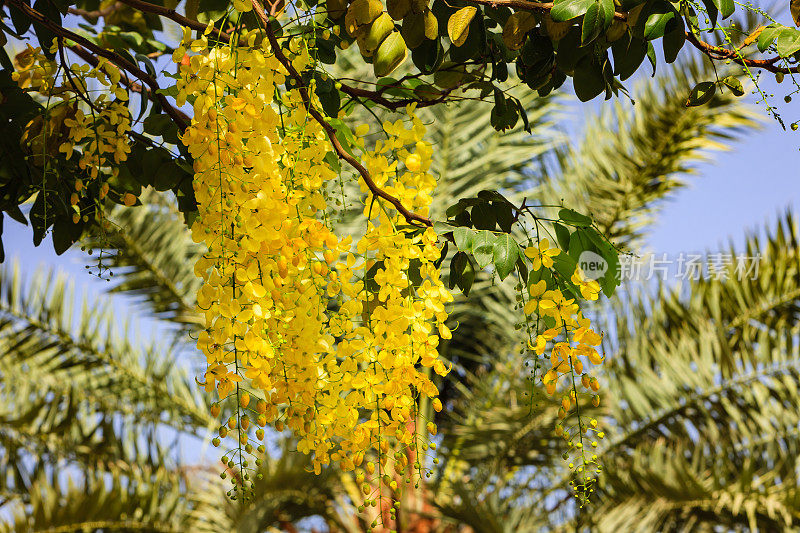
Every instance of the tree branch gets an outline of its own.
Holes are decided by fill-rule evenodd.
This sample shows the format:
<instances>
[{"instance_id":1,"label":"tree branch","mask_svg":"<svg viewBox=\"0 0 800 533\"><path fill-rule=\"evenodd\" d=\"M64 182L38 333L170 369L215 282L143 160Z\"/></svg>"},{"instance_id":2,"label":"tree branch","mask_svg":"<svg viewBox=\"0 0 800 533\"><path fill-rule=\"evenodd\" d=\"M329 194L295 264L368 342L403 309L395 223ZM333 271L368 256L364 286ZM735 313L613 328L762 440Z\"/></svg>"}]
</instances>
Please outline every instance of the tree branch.
<instances>
[{"instance_id":1,"label":"tree branch","mask_svg":"<svg viewBox=\"0 0 800 533\"><path fill-rule=\"evenodd\" d=\"M338 79L340 85L339 90L351 97L367 99L388 109L395 110L402 108L412 103L416 103L418 108L426 107L445 102L452 92L456 87L442 91L440 96L429 100L414 98L407 98L396 100L391 100L382 95L388 88L400 87L399 82L395 84L383 86L377 90L370 90L344 84Z\"/></svg>"},{"instance_id":2,"label":"tree branch","mask_svg":"<svg viewBox=\"0 0 800 533\"><path fill-rule=\"evenodd\" d=\"M178 13L173 9L171 9L141 0L120 0L118 1L140 11L151 13L167 18L178 24L198 31L203 32L207 29L207 25L195 20L186 17ZM214 27L211 32L218 40L229 43L231 38L230 34L222 31Z\"/></svg>"},{"instance_id":3,"label":"tree branch","mask_svg":"<svg viewBox=\"0 0 800 533\"><path fill-rule=\"evenodd\" d=\"M122 4L119 2L115 2L115 3L105 8L91 11L72 7L68 8L68 13L76 15L95 21L101 17L105 17L116 11Z\"/></svg>"},{"instance_id":4,"label":"tree branch","mask_svg":"<svg viewBox=\"0 0 800 533\"><path fill-rule=\"evenodd\" d=\"M525 0L469 0L471 3L493 7L503 6L520 10L543 13L548 12L554 7L554 3L550 2L536 2ZM615 12L614 18L621 21L627 21L627 13Z\"/></svg>"},{"instance_id":5,"label":"tree branch","mask_svg":"<svg viewBox=\"0 0 800 533\"><path fill-rule=\"evenodd\" d=\"M790 67L780 67L775 64L782 58L776 57L762 60L744 58L738 50L732 50L720 47L714 46L699 39L692 33L687 31L685 34L687 41L693 46L714 61L725 60L730 60L737 64L753 68L763 69L772 73L781 73L785 74L796 73L800 73L800 66Z\"/></svg>"}]
</instances>

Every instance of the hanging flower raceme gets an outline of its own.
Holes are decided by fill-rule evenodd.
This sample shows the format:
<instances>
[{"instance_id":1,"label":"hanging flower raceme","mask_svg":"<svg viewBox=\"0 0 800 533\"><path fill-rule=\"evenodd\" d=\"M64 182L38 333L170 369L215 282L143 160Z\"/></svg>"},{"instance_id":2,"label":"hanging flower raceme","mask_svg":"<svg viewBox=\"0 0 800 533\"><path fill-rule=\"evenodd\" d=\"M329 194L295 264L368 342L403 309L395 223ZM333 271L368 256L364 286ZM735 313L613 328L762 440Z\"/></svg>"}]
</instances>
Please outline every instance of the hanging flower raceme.
<instances>
[{"instance_id":1,"label":"hanging flower raceme","mask_svg":"<svg viewBox=\"0 0 800 533\"><path fill-rule=\"evenodd\" d=\"M15 59L17 68L13 76L21 88L33 90L57 102L53 103L49 126L51 130L64 130L57 149L69 160L76 145L81 147L78 164L80 168L87 171L91 178L96 178L102 168L107 168L112 177L119 173L118 164L126 160L130 149L128 138L131 125L131 117L127 106L128 94L120 85L121 74L118 68L101 56L94 67L82 64L63 65L59 70L54 62L46 58L39 48L32 48L29 44L27 49L17 55ZM102 88L90 101L87 85L92 80Z\"/></svg>"},{"instance_id":2,"label":"hanging flower raceme","mask_svg":"<svg viewBox=\"0 0 800 533\"><path fill-rule=\"evenodd\" d=\"M222 438L236 428L239 443L233 453L240 467L247 466L243 453L252 450L247 429L252 417L258 427L289 428L298 440L298 450L312 455L315 471L334 461L350 471L374 455L381 469L391 456L402 465L402 451L429 444L416 430L417 395L435 399L437 391L426 370L447 373L436 352L438 334L447 335L445 305L451 298L432 263L441 255L433 229L406 234L397 229L401 219L369 194L365 199L368 230L354 249L350 236L337 236L330 226L324 187L337 177L324 159L332 150L322 127L308 115L300 90L279 90L287 74L267 45L252 46L254 34L242 36L251 47L210 46L205 36L193 41L188 33L175 55L181 63L177 102L193 104L193 120L182 139L194 159L194 186L200 214L192 228L194 240L205 243L208 252L196 263L196 272L205 281L197 296L206 326L197 343L208 358L204 386L222 399L235 395L235 417L219 429ZM386 127L391 140L365 155L369 171L410 209L425 213L435 181L425 170L429 166L431 147L421 140L424 129L409 109L412 129L405 129L401 122ZM302 40L292 41L294 67L300 71L312 61ZM420 161L400 174L387 157L394 152ZM241 399L247 389L258 399L243 406ZM187 49L193 52L188 61L182 61ZM413 143L413 155L403 148Z\"/></svg>"},{"instance_id":3,"label":"hanging flower raceme","mask_svg":"<svg viewBox=\"0 0 800 533\"><path fill-rule=\"evenodd\" d=\"M554 287L550 289L543 278L529 285L526 295L522 298L524 302L523 310L526 316L530 335L528 346L537 358L547 357L547 349L549 345L549 368L541 377L542 383L549 396L561 395L555 432L567 441L569 450L563 454L565 459L570 459L569 467L576 470L577 477L572 483L582 504L586 502L596 480L595 476L601 469L595 453L587 452L587 448L596 448L604 435L597 427L597 420L584 417L581 411L579 392L590 392L593 406L599 407L599 381L588 371L589 365L600 366L604 361L596 348L602 344L602 336L594 331L589 320L584 317L575 299L566 297L560 288ZM557 248L552 248L547 238L543 238L534 245L527 248L524 254L531 259L533 273L554 267L554 258L562 252ZM598 282L587 278L580 268L576 268L570 279L576 295L588 300L597 300L601 289ZM577 466L570 457L577 454ZM530 326L534 315L536 328ZM558 276L558 272L553 269L551 276Z\"/></svg>"},{"instance_id":4,"label":"hanging flower raceme","mask_svg":"<svg viewBox=\"0 0 800 533\"><path fill-rule=\"evenodd\" d=\"M119 174L119 164L127 160L130 149L131 116L128 107L128 92L121 86L122 76L117 66L102 57L98 58L94 66L79 63L58 65L43 54L40 48L28 47L15 57L16 70L12 75L21 88L38 93L45 99L45 115L34 118L27 126L23 140L27 145L37 166L45 167L46 159L61 155L67 162L75 156L79 170L84 171L85 179L76 179L70 202L74 210L73 220L76 224L83 215L79 203L90 191L97 191L97 198L91 197L93 210L109 192L108 180L116 178ZM119 199L131 206L137 200L131 193ZM91 182L101 177L105 182L90 188ZM55 53L59 48L56 42L51 51ZM97 87L88 90L91 83Z\"/></svg>"}]
</instances>

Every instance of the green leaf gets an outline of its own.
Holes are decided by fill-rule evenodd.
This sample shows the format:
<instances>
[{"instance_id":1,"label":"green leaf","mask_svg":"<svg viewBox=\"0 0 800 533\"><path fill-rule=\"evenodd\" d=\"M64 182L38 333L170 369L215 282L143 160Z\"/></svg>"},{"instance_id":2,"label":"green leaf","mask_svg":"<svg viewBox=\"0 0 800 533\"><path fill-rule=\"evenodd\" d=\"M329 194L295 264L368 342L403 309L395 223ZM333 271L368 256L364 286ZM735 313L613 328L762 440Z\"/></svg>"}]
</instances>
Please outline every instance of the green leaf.
<instances>
[{"instance_id":1,"label":"green leaf","mask_svg":"<svg viewBox=\"0 0 800 533\"><path fill-rule=\"evenodd\" d=\"M626 80L636 72L646 56L648 43L642 39L630 35L626 35L612 43L612 52L614 60L614 71L619 77L620 81Z\"/></svg>"},{"instance_id":2,"label":"green leaf","mask_svg":"<svg viewBox=\"0 0 800 533\"><path fill-rule=\"evenodd\" d=\"M603 13L599 2L593 2L588 8L583 18L581 26L581 40L582 46L594 41L604 28L604 13Z\"/></svg>"},{"instance_id":3,"label":"green leaf","mask_svg":"<svg viewBox=\"0 0 800 533\"><path fill-rule=\"evenodd\" d=\"M520 253L520 249L518 243L507 233L496 236L493 249L493 260L495 268L501 280L505 279L513 270Z\"/></svg>"},{"instance_id":4,"label":"green leaf","mask_svg":"<svg viewBox=\"0 0 800 533\"><path fill-rule=\"evenodd\" d=\"M449 242L445 241L441 251L440 258L433 263L435 268L439 269L447 256L449 247Z\"/></svg>"},{"instance_id":5,"label":"green leaf","mask_svg":"<svg viewBox=\"0 0 800 533\"><path fill-rule=\"evenodd\" d=\"M153 113L144 120L143 125L144 132L154 136L162 136L162 135L172 121L169 115Z\"/></svg>"},{"instance_id":6,"label":"green leaf","mask_svg":"<svg viewBox=\"0 0 800 533\"><path fill-rule=\"evenodd\" d=\"M578 227L589 227L593 221L590 217L581 214L571 209L564 208L559 211L559 219L567 224Z\"/></svg>"},{"instance_id":7,"label":"green leaf","mask_svg":"<svg viewBox=\"0 0 800 533\"><path fill-rule=\"evenodd\" d=\"M782 24L774 23L763 29L758 38L757 43L758 50L762 52L766 51L772 44L781 32L784 27Z\"/></svg>"},{"instance_id":8,"label":"green leaf","mask_svg":"<svg viewBox=\"0 0 800 533\"><path fill-rule=\"evenodd\" d=\"M507 233L511 232L514 221L514 215L512 211L512 207L510 204L502 202L492 202L492 208L496 216L498 225L501 230Z\"/></svg>"},{"instance_id":9,"label":"green leaf","mask_svg":"<svg viewBox=\"0 0 800 533\"><path fill-rule=\"evenodd\" d=\"M471 261L467 257L467 262L465 266L459 282L457 286L461 289L462 293L466 296L468 296L476 275L474 267Z\"/></svg>"},{"instance_id":10,"label":"green leaf","mask_svg":"<svg viewBox=\"0 0 800 533\"><path fill-rule=\"evenodd\" d=\"M455 217L464 211L465 211L468 206L465 202L460 201L448 207L445 214L446 218L450 219Z\"/></svg>"},{"instance_id":11,"label":"green leaf","mask_svg":"<svg viewBox=\"0 0 800 533\"><path fill-rule=\"evenodd\" d=\"M467 31L467 36L462 45L455 47L451 47L449 51L450 59L458 64L462 64L471 59L480 57L486 51L486 34L481 10L477 14L472 20Z\"/></svg>"},{"instance_id":12,"label":"green leaf","mask_svg":"<svg viewBox=\"0 0 800 533\"><path fill-rule=\"evenodd\" d=\"M527 283L527 288L537 283L542 280L544 280L548 289L554 288L555 284L551 270L547 268L542 268L530 272L528 276ZM554 263L555 265L555 258Z\"/></svg>"},{"instance_id":13,"label":"green leaf","mask_svg":"<svg viewBox=\"0 0 800 533\"><path fill-rule=\"evenodd\" d=\"M314 72L314 77L316 81L315 92L319 99L325 114L330 117L338 117L340 106L340 93L336 88L333 80L330 77L324 76L318 72Z\"/></svg>"},{"instance_id":14,"label":"green leaf","mask_svg":"<svg viewBox=\"0 0 800 533\"><path fill-rule=\"evenodd\" d=\"M593 61L591 57L583 57L578 63L575 68L573 82L575 92L579 99L583 102L591 100L603 92L606 87L606 83L601 66L598 62Z\"/></svg>"},{"instance_id":15,"label":"green leaf","mask_svg":"<svg viewBox=\"0 0 800 533\"><path fill-rule=\"evenodd\" d=\"M411 58L414 65L424 74L431 74L437 71L443 61L444 55L444 49L439 38L434 40L425 40L417 47L411 51Z\"/></svg>"},{"instance_id":16,"label":"green leaf","mask_svg":"<svg viewBox=\"0 0 800 533\"><path fill-rule=\"evenodd\" d=\"M482 190L477 194L477 198L489 201L505 203L509 205L512 205L510 201L504 196L499 192L495 190Z\"/></svg>"},{"instance_id":17,"label":"green leaf","mask_svg":"<svg viewBox=\"0 0 800 533\"><path fill-rule=\"evenodd\" d=\"M527 264L525 260L525 256L521 253L520 249L518 260L517 258L516 266L519 272L519 277L521 282L526 282L528 278L528 269Z\"/></svg>"},{"instance_id":18,"label":"green leaf","mask_svg":"<svg viewBox=\"0 0 800 533\"><path fill-rule=\"evenodd\" d=\"M42 49L42 53L50 59L54 59L55 54L49 50L56 35L48 28L36 22L33 22L34 30ZM61 24L62 17L60 11L56 8L54 3L48 0L36 0L32 7L43 15L50 21L57 25Z\"/></svg>"},{"instance_id":19,"label":"green leaf","mask_svg":"<svg viewBox=\"0 0 800 533\"><path fill-rule=\"evenodd\" d=\"M652 77L655 77L657 64L657 60L655 50L651 41L647 41L647 57L651 64L653 70Z\"/></svg>"},{"instance_id":20,"label":"green leaf","mask_svg":"<svg viewBox=\"0 0 800 533\"><path fill-rule=\"evenodd\" d=\"M486 230L481 230L475 234L472 244L472 253L479 268L484 269L490 264L491 264L494 256L494 244L495 238L494 234Z\"/></svg>"},{"instance_id":21,"label":"green leaf","mask_svg":"<svg viewBox=\"0 0 800 533\"><path fill-rule=\"evenodd\" d=\"M383 269L385 265L383 261L376 261L365 274L365 281L364 279L365 287L371 292L377 292L380 290L380 286L374 279L376 274L379 269Z\"/></svg>"},{"instance_id":22,"label":"green leaf","mask_svg":"<svg viewBox=\"0 0 800 533\"><path fill-rule=\"evenodd\" d=\"M53 209L45 195L45 191L39 191L37 194L29 213L29 217L33 231L33 240L34 246L38 246L43 240L48 228L52 225L54 216Z\"/></svg>"},{"instance_id":23,"label":"green leaf","mask_svg":"<svg viewBox=\"0 0 800 533\"><path fill-rule=\"evenodd\" d=\"M554 265L554 269L560 276L567 287L572 287L572 284L570 280L575 271L577 264L577 260L568 254L561 253L553 257Z\"/></svg>"},{"instance_id":24,"label":"green leaf","mask_svg":"<svg viewBox=\"0 0 800 533\"><path fill-rule=\"evenodd\" d=\"M703 105L711 100L715 94L716 90L716 85L714 82L706 81L697 84L691 91L685 105L687 107L691 107Z\"/></svg>"},{"instance_id":25,"label":"green leaf","mask_svg":"<svg viewBox=\"0 0 800 533\"><path fill-rule=\"evenodd\" d=\"M477 12L477 8L473 6L467 6L460 9L450 16L447 25L447 32L450 39L454 46L459 47L465 43L469 34L469 26L474 17Z\"/></svg>"},{"instance_id":26,"label":"green leaf","mask_svg":"<svg viewBox=\"0 0 800 533\"><path fill-rule=\"evenodd\" d=\"M572 233L569 244L568 253L576 262L580 259L581 254L586 251L591 251L595 252L597 251L587 233L585 228L579 228L574 232Z\"/></svg>"},{"instance_id":27,"label":"green leaf","mask_svg":"<svg viewBox=\"0 0 800 533\"><path fill-rule=\"evenodd\" d=\"M594 2L593 0L556 0L550 14L554 22L564 22L580 16L586 13L589 8Z\"/></svg>"},{"instance_id":28,"label":"green leaf","mask_svg":"<svg viewBox=\"0 0 800 533\"><path fill-rule=\"evenodd\" d=\"M54 249L57 255L61 255L69 249L74 242L74 234L70 227L75 225L69 217L60 216L55 219L53 228L52 237Z\"/></svg>"},{"instance_id":29,"label":"green leaf","mask_svg":"<svg viewBox=\"0 0 800 533\"><path fill-rule=\"evenodd\" d=\"M464 227L457 227L453 232L454 239L456 246L460 251L471 252L473 247L473 243L476 235L475 231L470 228Z\"/></svg>"},{"instance_id":30,"label":"green leaf","mask_svg":"<svg viewBox=\"0 0 800 533\"><path fill-rule=\"evenodd\" d=\"M611 296L616 288L620 283L619 274L619 255L616 249L598 231L593 228L587 228L585 232L595 246L595 250L599 253L607 265L607 269L602 277L598 279L605 296Z\"/></svg>"},{"instance_id":31,"label":"green leaf","mask_svg":"<svg viewBox=\"0 0 800 533\"><path fill-rule=\"evenodd\" d=\"M472 226L471 216L468 211L464 210L456 215L454 218L454 222L457 226L468 227Z\"/></svg>"},{"instance_id":32,"label":"green leaf","mask_svg":"<svg viewBox=\"0 0 800 533\"><path fill-rule=\"evenodd\" d=\"M495 230L496 226L496 214L488 202L484 202L476 205L472 208L471 216L474 227L481 230Z\"/></svg>"},{"instance_id":33,"label":"green leaf","mask_svg":"<svg viewBox=\"0 0 800 533\"><path fill-rule=\"evenodd\" d=\"M719 10L716 5L718 0L702 0L702 2L705 7L708 14L709 18L712 28L716 25L717 17L718 19Z\"/></svg>"},{"instance_id":34,"label":"green leaf","mask_svg":"<svg viewBox=\"0 0 800 533\"><path fill-rule=\"evenodd\" d=\"M723 20L729 17L733 14L735 9L734 0L713 0L713 2L716 7L721 15Z\"/></svg>"},{"instance_id":35,"label":"green leaf","mask_svg":"<svg viewBox=\"0 0 800 533\"><path fill-rule=\"evenodd\" d=\"M741 82L737 77L733 76L728 76L721 79L720 82L730 89L733 94L738 97L744 95L744 90L743 86Z\"/></svg>"},{"instance_id":36,"label":"green leaf","mask_svg":"<svg viewBox=\"0 0 800 533\"><path fill-rule=\"evenodd\" d=\"M777 38L777 48L778 54L782 57L789 57L800 49L800 31L793 28L787 28L782 29Z\"/></svg>"},{"instance_id":37,"label":"green leaf","mask_svg":"<svg viewBox=\"0 0 800 533\"><path fill-rule=\"evenodd\" d=\"M435 232L439 235L442 235L453 232L454 226L446 222L436 221L433 226Z\"/></svg>"},{"instance_id":38,"label":"green leaf","mask_svg":"<svg viewBox=\"0 0 800 533\"><path fill-rule=\"evenodd\" d=\"M608 29L612 22L613 22L615 10L615 4L614 0L598 0L604 20L603 25L603 30Z\"/></svg>"},{"instance_id":39,"label":"green leaf","mask_svg":"<svg viewBox=\"0 0 800 533\"><path fill-rule=\"evenodd\" d=\"M559 246L562 250L568 250L570 241L570 233L569 229L562 225L556 222L554 225L556 235Z\"/></svg>"},{"instance_id":40,"label":"green leaf","mask_svg":"<svg viewBox=\"0 0 800 533\"><path fill-rule=\"evenodd\" d=\"M495 88L494 93L494 100L495 104L490 115L490 121L493 127L498 131L504 131L513 128L516 124L518 117L518 112L515 106L508 104L504 94L499 88Z\"/></svg>"},{"instance_id":41,"label":"green leaf","mask_svg":"<svg viewBox=\"0 0 800 533\"><path fill-rule=\"evenodd\" d=\"M466 253L460 251L453 255L450 265L450 269L448 283L449 288L452 289L456 286L460 286L462 275L466 267L469 263L468 257Z\"/></svg>"},{"instance_id":42,"label":"green leaf","mask_svg":"<svg viewBox=\"0 0 800 533\"><path fill-rule=\"evenodd\" d=\"M23 14L23 12L15 7L10 7L9 9L12 21L17 32L21 35L25 33L29 30L31 23L31 19ZM30 0L22 0L26 5L30 5Z\"/></svg>"},{"instance_id":43,"label":"green leaf","mask_svg":"<svg viewBox=\"0 0 800 533\"><path fill-rule=\"evenodd\" d=\"M567 34L559 41L556 56L556 63L563 71L571 71L575 69L579 61L591 52L591 47L581 47L581 28L574 26L569 29Z\"/></svg>"},{"instance_id":44,"label":"green leaf","mask_svg":"<svg viewBox=\"0 0 800 533\"><path fill-rule=\"evenodd\" d=\"M229 4L228 0L200 0L199 4L197 20L202 23L205 24L219 20L227 14L227 9Z\"/></svg>"},{"instance_id":45,"label":"green leaf","mask_svg":"<svg viewBox=\"0 0 800 533\"><path fill-rule=\"evenodd\" d=\"M660 3L653 7L646 19L643 29L643 36L645 40L654 40L663 37L665 34L667 25L670 21L679 16L670 3L664 3Z\"/></svg>"},{"instance_id":46,"label":"green leaf","mask_svg":"<svg viewBox=\"0 0 800 533\"><path fill-rule=\"evenodd\" d=\"M356 145L356 140L354 135L348 125L343 120L336 118L338 119L332 119L328 122L336 129L336 136L345 151L352 156L356 157L352 150L352 146Z\"/></svg>"},{"instance_id":47,"label":"green leaf","mask_svg":"<svg viewBox=\"0 0 800 533\"><path fill-rule=\"evenodd\" d=\"M685 44L685 26L682 17L677 16L668 22L662 42L665 60L668 63L673 63L677 58L679 52Z\"/></svg>"},{"instance_id":48,"label":"green leaf","mask_svg":"<svg viewBox=\"0 0 800 533\"><path fill-rule=\"evenodd\" d=\"M181 180L188 175L172 158L161 165L156 172L153 184L154 188L159 191L166 191L175 188Z\"/></svg>"},{"instance_id":49,"label":"green leaf","mask_svg":"<svg viewBox=\"0 0 800 533\"><path fill-rule=\"evenodd\" d=\"M547 36L529 36L526 40L521 51L520 57L525 65L531 67L538 66L543 63L548 63L552 64L553 52L554 51L552 41Z\"/></svg>"}]
</instances>

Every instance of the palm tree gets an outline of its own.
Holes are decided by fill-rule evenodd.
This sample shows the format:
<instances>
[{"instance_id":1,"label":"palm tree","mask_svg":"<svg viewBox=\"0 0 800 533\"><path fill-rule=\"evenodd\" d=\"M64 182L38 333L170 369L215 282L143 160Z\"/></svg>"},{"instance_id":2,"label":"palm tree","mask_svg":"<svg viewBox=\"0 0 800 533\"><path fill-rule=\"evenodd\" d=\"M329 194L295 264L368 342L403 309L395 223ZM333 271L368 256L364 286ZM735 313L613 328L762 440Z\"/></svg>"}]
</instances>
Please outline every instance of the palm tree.
<instances>
[{"instance_id":1,"label":"palm tree","mask_svg":"<svg viewBox=\"0 0 800 533\"><path fill-rule=\"evenodd\" d=\"M770 252L768 276L748 284L731 281L693 283L686 298L672 290L613 303L615 337L607 380L610 402L601 412L610 430L602 456L606 469L590 512L577 512L565 489L562 445L551 433L556 408L536 390L532 399L511 309L514 305L513 283L478 279L469 300L458 298L450 316L460 325L441 351L456 367L442 387L451 414L441 416L443 462L432 480L402 496L401 531L533 531L573 527L575 517L587 527L611 530L704 528L707 524L771 527L797 526L794 465L785 459L796 446L797 415L791 412L797 366L798 255L796 234L783 223L763 248L754 237L747 250ZM328 469L320 477L308 472L308 458L291 452L292 441L275 434L252 503L228 500L220 462L185 458L175 451L177 441L202 447L215 423L206 397L197 390L190 337L200 324L192 306L198 285L192 266L199 252L169 201L153 193L141 208L114 207L108 216L113 225L86 246L108 250L101 266L115 271L113 291L135 295L145 313L171 324L177 333L165 343L137 343L98 302L85 302L76 313L67 280L44 273L23 277L18 266L0 269L0 464L0 531L263 531L273 527L288 531L325 526L334 531L363 532L368 525L352 506L357 488L350 477ZM700 64L683 64L636 94L637 114L633 118L622 105L606 109L591 120L581 147L571 149L557 125L564 101L557 97L524 101L535 133L494 134L484 109L453 105L429 122L444 199L472 195L484 188L500 188L514 198L533 197L592 213L611 239L623 247L636 247L662 202L712 149L725 147L754 124L752 112L729 97L718 97L707 107L685 108L682 100L691 81L708 74ZM441 214L447 203L439 203L433 213Z\"/></svg>"}]
</instances>

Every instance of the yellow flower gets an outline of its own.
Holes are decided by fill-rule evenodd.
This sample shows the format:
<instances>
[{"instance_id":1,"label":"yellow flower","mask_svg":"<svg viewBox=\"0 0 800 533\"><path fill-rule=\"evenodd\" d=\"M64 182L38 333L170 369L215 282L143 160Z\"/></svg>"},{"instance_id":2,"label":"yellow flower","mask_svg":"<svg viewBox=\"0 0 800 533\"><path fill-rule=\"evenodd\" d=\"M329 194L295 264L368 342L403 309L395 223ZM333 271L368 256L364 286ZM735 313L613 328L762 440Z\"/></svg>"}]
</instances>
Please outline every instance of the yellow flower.
<instances>
[{"instance_id":1,"label":"yellow flower","mask_svg":"<svg viewBox=\"0 0 800 533\"><path fill-rule=\"evenodd\" d=\"M532 259L532 267L533 271L539 271L543 265L546 268L553 268L554 263L552 258L559 254L560 250L557 248L550 248L550 244L548 238L544 238L539 241L539 245L526 248L525 253L527 257Z\"/></svg>"},{"instance_id":2,"label":"yellow flower","mask_svg":"<svg viewBox=\"0 0 800 533\"><path fill-rule=\"evenodd\" d=\"M599 283L595 280L588 280L580 267L576 267L575 271L570 279L579 289L583 297L588 300L597 300L601 289Z\"/></svg>"}]
</instances>

